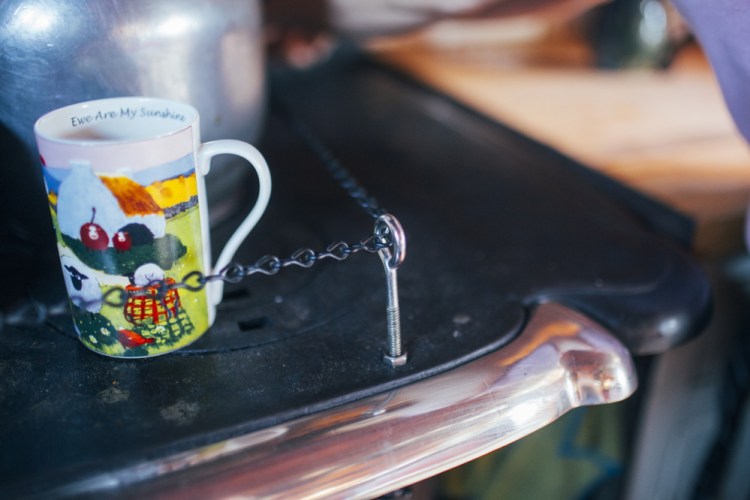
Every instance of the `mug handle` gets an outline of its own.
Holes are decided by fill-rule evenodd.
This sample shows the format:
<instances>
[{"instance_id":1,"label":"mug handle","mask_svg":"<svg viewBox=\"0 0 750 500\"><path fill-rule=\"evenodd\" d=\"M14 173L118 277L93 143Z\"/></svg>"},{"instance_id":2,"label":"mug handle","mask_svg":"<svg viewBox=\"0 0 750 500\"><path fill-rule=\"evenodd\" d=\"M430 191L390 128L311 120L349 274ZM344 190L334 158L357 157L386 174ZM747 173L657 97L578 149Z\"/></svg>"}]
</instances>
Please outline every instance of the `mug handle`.
<instances>
[{"instance_id":1,"label":"mug handle","mask_svg":"<svg viewBox=\"0 0 750 500\"><path fill-rule=\"evenodd\" d=\"M208 142L202 144L199 153L199 163L202 176L208 175L211 159L215 156L222 154L233 154L246 159L255 170L259 180L259 189L256 203L226 243L214 265L209 264L210 274L225 267L230 261L241 244L257 223L267 207L271 191L271 178L267 163L262 155L256 148L245 142L237 140L228 139ZM215 306L221 302L223 294L224 281L218 280L208 283L207 293L209 302ZM203 217L204 252L210 255L210 240L206 237L208 233L208 217ZM205 211L203 215L208 215Z\"/></svg>"}]
</instances>

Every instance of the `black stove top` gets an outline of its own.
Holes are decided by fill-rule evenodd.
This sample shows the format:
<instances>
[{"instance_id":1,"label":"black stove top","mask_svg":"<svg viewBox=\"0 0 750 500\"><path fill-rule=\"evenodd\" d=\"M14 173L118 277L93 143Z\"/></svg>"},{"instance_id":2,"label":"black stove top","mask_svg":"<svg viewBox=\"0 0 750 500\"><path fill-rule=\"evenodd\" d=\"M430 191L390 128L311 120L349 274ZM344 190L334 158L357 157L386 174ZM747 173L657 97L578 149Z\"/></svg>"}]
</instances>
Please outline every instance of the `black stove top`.
<instances>
[{"instance_id":1,"label":"black stove top","mask_svg":"<svg viewBox=\"0 0 750 500\"><path fill-rule=\"evenodd\" d=\"M379 257L360 253L343 262L328 262L309 269L289 268L272 277L255 275L227 289L215 326L200 341L177 353L147 360L112 360L87 351L76 339L69 317L56 318L40 328L6 328L0 335L0 438L4 451L0 459L0 489L13 493L44 492L140 461L149 460L249 432L429 377L503 347L523 329L532 307L550 300L583 312L612 331L635 353L661 352L697 334L708 316L710 297L707 281L684 249L691 225L684 217L585 168L566 157L364 58L347 56L308 72L279 71L271 82L277 98L293 111L406 229L409 255L399 271L403 335L410 362L395 370L380 361L386 344L385 278ZM373 222L328 175L319 160L271 107L261 148L271 167L274 186L269 208L234 260L250 263L265 254L288 255L301 246L321 249L335 240L354 242L371 233ZM214 230L218 242L232 230L232 220Z\"/></svg>"}]
</instances>

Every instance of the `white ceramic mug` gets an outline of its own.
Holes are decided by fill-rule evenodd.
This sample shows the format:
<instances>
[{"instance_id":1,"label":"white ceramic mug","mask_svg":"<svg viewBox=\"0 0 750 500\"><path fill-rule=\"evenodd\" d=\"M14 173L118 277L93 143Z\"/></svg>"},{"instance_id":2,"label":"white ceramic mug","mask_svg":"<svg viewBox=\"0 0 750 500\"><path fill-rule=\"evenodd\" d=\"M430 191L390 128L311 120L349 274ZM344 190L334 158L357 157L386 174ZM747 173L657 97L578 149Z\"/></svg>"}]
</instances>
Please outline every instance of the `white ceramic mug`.
<instances>
[{"instance_id":1,"label":"white ceramic mug","mask_svg":"<svg viewBox=\"0 0 750 500\"><path fill-rule=\"evenodd\" d=\"M63 272L71 303L74 322L82 343L96 352L115 357L146 357L166 353L194 342L213 324L224 286L222 281L209 282L204 290L171 289L160 295L158 287L184 278L189 272L200 271L206 276L225 267L264 212L270 196L271 180L265 158L251 145L237 140L220 140L201 144L198 111L188 104L163 99L143 97L122 97L84 102L55 110L38 119L34 128L58 242ZM227 243L214 265L212 261L204 177L209 171L212 157L221 154L233 154L245 158L259 175L259 194L254 206ZM114 286L126 289L127 303L120 309L101 303L101 296Z\"/></svg>"}]
</instances>

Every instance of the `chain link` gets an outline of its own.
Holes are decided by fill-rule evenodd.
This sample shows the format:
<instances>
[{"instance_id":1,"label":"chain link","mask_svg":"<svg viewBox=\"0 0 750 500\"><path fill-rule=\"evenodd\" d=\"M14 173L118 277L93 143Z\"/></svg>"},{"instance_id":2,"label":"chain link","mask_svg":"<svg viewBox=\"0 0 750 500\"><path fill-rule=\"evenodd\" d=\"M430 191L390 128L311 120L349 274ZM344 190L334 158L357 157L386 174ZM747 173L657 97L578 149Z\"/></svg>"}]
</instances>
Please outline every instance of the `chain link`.
<instances>
[{"instance_id":1,"label":"chain link","mask_svg":"<svg viewBox=\"0 0 750 500\"><path fill-rule=\"evenodd\" d=\"M389 234L377 232L351 244L341 241L328 245L324 251L317 252L309 248L299 248L286 259L267 254L250 265L231 263L213 275L205 275L199 271L193 271L187 274L179 281L154 280L138 290L126 291L123 287L115 286L103 294L101 299L76 302L77 306L83 308L102 305L114 307L124 307L130 297L146 296L164 303L170 290L181 289L193 292L201 291L211 282L221 280L227 283L237 283L254 274L275 275L282 269L293 266L308 268L323 260L343 261L358 252L375 253L394 245ZM353 200L371 217L375 219L386 213L379 205L376 199L369 194L321 141L277 99L273 99L276 113L285 120L287 126L294 132L322 163L324 167ZM0 313L0 332L6 326L40 326L50 317L69 313L65 302L49 306L34 300L28 300L9 313Z\"/></svg>"}]
</instances>

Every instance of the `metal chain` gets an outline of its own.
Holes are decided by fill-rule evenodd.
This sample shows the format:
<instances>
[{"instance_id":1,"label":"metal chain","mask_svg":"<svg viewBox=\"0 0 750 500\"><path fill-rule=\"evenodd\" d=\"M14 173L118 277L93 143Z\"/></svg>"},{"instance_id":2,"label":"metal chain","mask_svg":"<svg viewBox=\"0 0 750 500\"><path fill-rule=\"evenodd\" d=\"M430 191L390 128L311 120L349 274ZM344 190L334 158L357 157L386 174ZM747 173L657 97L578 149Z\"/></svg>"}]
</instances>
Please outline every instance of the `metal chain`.
<instances>
[{"instance_id":1,"label":"metal chain","mask_svg":"<svg viewBox=\"0 0 750 500\"><path fill-rule=\"evenodd\" d=\"M351 244L341 241L329 245L324 251L316 252L309 248L300 248L287 258L281 258L271 255L266 255L250 265L244 265L237 263L231 263L213 275L205 275L199 271L193 271L185 275L180 282L167 283L163 280L155 280L149 283L140 290L127 292L118 286L107 291L100 300L90 303L82 302L78 305L83 307L100 303L115 307L123 307L127 301L128 297L148 296L156 300L165 300L169 291L175 289L183 289L194 292L202 290L208 283L221 280L227 283L236 283L253 274L274 275L284 268L294 266L305 268L309 268L318 262L328 259L342 261L359 252L376 253L391 246L390 238L386 236L371 235L356 243Z\"/></svg>"},{"instance_id":2,"label":"metal chain","mask_svg":"<svg viewBox=\"0 0 750 500\"><path fill-rule=\"evenodd\" d=\"M356 203L372 218L376 219L388 212L380 207L377 200L366 192L349 170L344 167L327 146L325 146L305 124L287 110L286 106L277 99L273 99L274 106L280 116L284 118L290 128L306 145L317 157L330 174Z\"/></svg>"},{"instance_id":3,"label":"metal chain","mask_svg":"<svg viewBox=\"0 0 750 500\"><path fill-rule=\"evenodd\" d=\"M250 265L231 263L214 275L205 275L199 271L193 271L187 274L178 282L168 282L164 280L155 280L136 291L127 291L121 287L113 287L103 294L102 298L94 301L76 303L81 308L99 304L122 308L130 297L147 296L164 302L169 291L175 289L183 289L195 292L202 290L208 283L221 280L230 283L236 283L253 274L276 275L281 269L292 266L309 268L318 262L328 259L342 261L359 252L376 253L393 246L390 234L377 232L352 244L341 241L333 243L318 253L309 248L299 248L286 259L268 254ZM377 200L368 194L355 178L320 140L276 98L274 104L278 115L285 119L286 124L304 143L322 163L325 168L354 201L372 218L377 219L388 212L379 207ZM64 302L48 306L30 298L11 312L0 313L0 333L5 326L41 326L51 316L66 314L68 309Z\"/></svg>"}]
</instances>

